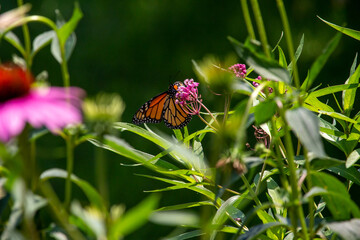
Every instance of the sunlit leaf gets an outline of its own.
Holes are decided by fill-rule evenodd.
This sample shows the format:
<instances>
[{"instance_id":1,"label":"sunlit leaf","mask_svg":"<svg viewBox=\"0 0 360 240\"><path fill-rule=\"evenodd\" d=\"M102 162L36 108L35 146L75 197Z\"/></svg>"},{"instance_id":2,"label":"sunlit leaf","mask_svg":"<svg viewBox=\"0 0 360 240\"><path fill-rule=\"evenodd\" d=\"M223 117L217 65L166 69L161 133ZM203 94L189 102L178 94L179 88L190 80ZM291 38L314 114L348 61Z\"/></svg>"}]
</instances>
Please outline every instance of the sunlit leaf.
<instances>
[{"instance_id":1,"label":"sunlit leaf","mask_svg":"<svg viewBox=\"0 0 360 240\"><path fill-rule=\"evenodd\" d=\"M348 168L350 167L357 162L360 158L360 148L358 149L357 149L352 152L351 152L346 161L346 167Z\"/></svg>"},{"instance_id":2,"label":"sunlit leaf","mask_svg":"<svg viewBox=\"0 0 360 240\"><path fill-rule=\"evenodd\" d=\"M304 108L300 107L295 109L287 111L286 114L286 118L291 128L296 134L299 138L302 144L311 152L315 154L320 157L326 156L319 131L319 119L312 113Z\"/></svg>"},{"instance_id":3,"label":"sunlit leaf","mask_svg":"<svg viewBox=\"0 0 360 240\"><path fill-rule=\"evenodd\" d=\"M279 60L279 65L282 67L287 67L287 63L285 55L281 47L279 46L278 45Z\"/></svg>"},{"instance_id":4,"label":"sunlit leaf","mask_svg":"<svg viewBox=\"0 0 360 240\"><path fill-rule=\"evenodd\" d=\"M194 212L188 211L183 211L185 210L179 211L159 211L152 213L149 219L151 222L163 225L170 226L187 226L198 227L200 222L199 215Z\"/></svg>"},{"instance_id":5,"label":"sunlit leaf","mask_svg":"<svg viewBox=\"0 0 360 240\"><path fill-rule=\"evenodd\" d=\"M145 199L137 205L131 209L126 212L125 215L121 216L113 222L109 230L110 239L118 239L123 236L127 235L132 232L139 228L146 223L150 215L154 210L158 204L159 200L160 199L158 195L151 195Z\"/></svg>"},{"instance_id":6,"label":"sunlit leaf","mask_svg":"<svg viewBox=\"0 0 360 240\"><path fill-rule=\"evenodd\" d=\"M70 36L74 31L78 23L83 16L83 14L78 3L76 1L75 4L73 14L70 20L64 24L63 24L59 30L59 38L61 44L65 44L68 39Z\"/></svg>"},{"instance_id":7,"label":"sunlit leaf","mask_svg":"<svg viewBox=\"0 0 360 240\"><path fill-rule=\"evenodd\" d=\"M207 165L205 159L201 159L198 155L194 154L190 149L186 148L186 146L181 143L177 142L170 138L165 136L161 136L151 131L142 128L133 124L121 122L114 123L114 128L125 130L132 132L154 143L164 149L170 149L169 154L176 160L185 166L190 169L194 169L203 173L208 177L212 178L211 174L212 174Z\"/></svg>"},{"instance_id":8,"label":"sunlit leaf","mask_svg":"<svg viewBox=\"0 0 360 240\"><path fill-rule=\"evenodd\" d=\"M318 75L324 66L328 59L335 49L340 41L342 35L338 32L330 41L327 45L323 50L322 53L315 61L312 65L308 74L306 78L301 87L302 90L307 91L312 85Z\"/></svg>"},{"instance_id":9,"label":"sunlit leaf","mask_svg":"<svg viewBox=\"0 0 360 240\"><path fill-rule=\"evenodd\" d=\"M228 38L234 47L237 53L248 65L253 67L256 72L264 78L267 79L277 81L282 81L290 84L290 77L289 73L286 69L282 67L274 60L268 58L264 55L253 51L252 49L245 45L239 42L233 38L230 37Z\"/></svg>"},{"instance_id":10,"label":"sunlit leaf","mask_svg":"<svg viewBox=\"0 0 360 240\"><path fill-rule=\"evenodd\" d=\"M87 139L92 143L97 146L114 152L122 156L126 157L144 165L145 166L155 171L160 170L166 171L167 170L175 170L179 168L175 166L160 159L152 158L155 156L140 151L135 149L126 142L125 141L114 136L105 136L102 144L94 138Z\"/></svg>"},{"instance_id":11,"label":"sunlit leaf","mask_svg":"<svg viewBox=\"0 0 360 240\"><path fill-rule=\"evenodd\" d=\"M348 90L344 90L343 93L343 109L346 115L349 116L353 107L355 100L356 94L356 90L358 89L350 89ZM360 66L359 64L355 71L346 82L348 84L359 84L360 72Z\"/></svg>"},{"instance_id":12,"label":"sunlit leaf","mask_svg":"<svg viewBox=\"0 0 360 240\"><path fill-rule=\"evenodd\" d=\"M351 37L360 41L360 31L354 30L349 28L341 27L325 20L321 18L318 15L318 18L324 22L338 31Z\"/></svg>"}]
</instances>

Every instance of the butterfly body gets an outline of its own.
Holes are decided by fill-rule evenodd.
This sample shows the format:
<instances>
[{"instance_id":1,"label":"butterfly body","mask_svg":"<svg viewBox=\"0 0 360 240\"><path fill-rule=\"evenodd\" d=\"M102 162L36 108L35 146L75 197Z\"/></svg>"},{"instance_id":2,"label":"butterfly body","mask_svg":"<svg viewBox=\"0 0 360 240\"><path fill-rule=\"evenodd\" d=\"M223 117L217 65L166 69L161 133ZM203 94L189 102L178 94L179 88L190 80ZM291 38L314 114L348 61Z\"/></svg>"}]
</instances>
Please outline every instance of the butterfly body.
<instances>
[{"instance_id":1,"label":"butterfly body","mask_svg":"<svg viewBox=\"0 0 360 240\"><path fill-rule=\"evenodd\" d=\"M179 87L183 85L181 82L176 82L170 85L168 90L154 97L140 107L140 108L134 115L132 121L134 124L151 123L159 123L163 120L167 127L174 129L179 129L185 126L191 121L192 115L188 114L183 108L180 104L176 103L176 98L175 96Z\"/></svg>"}]
</instances>

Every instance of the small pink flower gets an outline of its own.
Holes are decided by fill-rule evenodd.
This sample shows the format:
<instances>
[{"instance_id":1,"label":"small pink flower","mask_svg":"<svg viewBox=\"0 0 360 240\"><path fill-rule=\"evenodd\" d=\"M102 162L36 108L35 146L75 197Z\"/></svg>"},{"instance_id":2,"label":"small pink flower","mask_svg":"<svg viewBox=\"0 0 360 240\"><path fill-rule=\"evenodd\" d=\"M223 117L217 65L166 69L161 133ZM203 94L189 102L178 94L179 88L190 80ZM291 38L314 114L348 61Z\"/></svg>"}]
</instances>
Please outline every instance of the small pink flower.
<instances>
[{"instance_id":1,"label":"small pink flower","mask_svg":"<svg viewBox=\"0 0 360 240\"><path fill-rule=\"evenodd\" d=\"M0 141L5 142L18 135L22 132L27 122L35 128L46 127L52 132L55 133L67 125L80 123L82 119L80 108L81 101L80 98L84 93L82 89L72 87L67 89L59 87L52 87L30 88L33 78L30 73L15 65L0 65Z\"/></svg>"},{"instance_id":2,"label":"small pink flower","mask_svg":"<svg viewBox=\"0 0 360 240\"><path fill-rule=\"evenodd\" d=\"M242 78L244 79L246 75L247 71L246 69L246 65L244 64L235 64L230 67L229 66L229 70L232 70L236 76L237 77Z\"/></svg>"},{"instance_id":3,"label":"small pink flower","mask_svg":"<svg viewBox=\"0 0 360 240\"><path fill-rule=\"evenodd\" d=\"M258 87L260 84L257 82L253 81L252 83L254 87ZM268 87L269 94L270 93L274 92L272 91L274 90L270 87ZM259 76L255 79L260 80L262 80L262 78L263 77Z\"/></svg>"},{"instance_id":4,"label":"small pink flower","mask_svg":"<svg viewBox=\"0 0 360 240\"><path fill-rule=\"evenodd\" d=\"M183 106L185 111L189 114L194 115L198 115L200 114L201 104L201 97L198 93L198 89L197 88L199 84L192 79L187 79L185 80L184 81L184 86L180 86L177 91L176 96L176 103L177 103Z\"/></svg>"}]
</instances>

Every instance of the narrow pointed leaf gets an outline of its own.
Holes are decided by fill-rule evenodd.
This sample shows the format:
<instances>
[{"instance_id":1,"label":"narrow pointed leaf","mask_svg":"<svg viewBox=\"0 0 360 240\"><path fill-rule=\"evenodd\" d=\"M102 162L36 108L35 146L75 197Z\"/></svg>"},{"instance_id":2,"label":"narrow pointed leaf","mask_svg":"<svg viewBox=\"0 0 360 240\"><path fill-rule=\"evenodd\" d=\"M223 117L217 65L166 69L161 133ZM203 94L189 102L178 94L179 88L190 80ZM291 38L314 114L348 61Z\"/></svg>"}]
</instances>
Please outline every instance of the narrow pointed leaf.
<instances>
[{"instance_id":1,"label":"narrow pointed leaf","mask_svg":"<svg viewBox=\"0 0 360 240\"><path fill-rule=\"evenodd\" d=\"M294 60L290 62L290 63L287 68L290 73L291 75L293 70L293 65L294 63L292 62L297 62L302 52L304 44L304 34L303 34L300 40L299 46L297 48L294 56Z\"/></svg>"},{"instance_id":2,"label":"narrow pointed leaf","mask_svg":"<svg viewBox=\"0 0 360 240\"><path fill-rule=\"evenodd\" d=\"M338 33L331 40L324 49L322 53L315 61L312 65L309 72L307 77L303 83L301 87L302 90L307 91L312 85L318 75L324 66L328 59L335 49L339 43L342 35Z\"/></svg>"},{"instance_id":3,"label":"narrow pointed leaf","mask_svg":"<svg viewBox=\"0 0 360 240\"><path fill-rule=\"evenodd\" d=\"M327 21L323 19L318 16L318 18L330 26L338 31L351 37L360 41L360 31L354 30L349 28L341 27L337 25Z\"/></svg>"},{"instance_id":4,"label":"narrow pointed leaf","mask_svg":"<svg viewBox=\"0 0 360 240\"><path fill-rule=\"evenodd\" d=\"M349 116L354 105L356 94L356 88L352 89L344 90L343 95L343 109L347 116ZM346 83L349 84L359 84L360 72L360 65L358 65L355 72L351 75L349 79Z\"/></svg>"}]
</instances>

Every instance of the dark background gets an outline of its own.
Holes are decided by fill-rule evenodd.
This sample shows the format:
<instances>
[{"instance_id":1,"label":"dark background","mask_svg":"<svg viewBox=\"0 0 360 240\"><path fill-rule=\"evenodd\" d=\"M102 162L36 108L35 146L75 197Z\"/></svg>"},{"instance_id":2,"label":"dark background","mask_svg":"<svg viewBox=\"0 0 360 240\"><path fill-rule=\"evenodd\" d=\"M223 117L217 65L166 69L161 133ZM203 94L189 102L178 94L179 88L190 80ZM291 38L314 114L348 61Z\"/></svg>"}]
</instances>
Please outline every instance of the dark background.
<instances>
[{"instance_id":1,"label":"dark background","mask_svg":"<svg viewBox=\"0 0 360 240\"><path fill-rule=\"evenodd\" d=\"M239 1L171 0L173 1L143 0L109 1L79 0L84 16L76 30L77 44L69 62L69 70L71 78L71 84L85 89L90 97L99 92L115 92L120 94L126 103L126 108L122 120L130 123L133 114L142 104L153 96L167 89L169 82L181 81L187 78L196 78L192 68L191 59L199 60L210 53L222 58L234 52L226 37L231 36L241 41L246 39L247 33ZM299 61L300 79L304 80L310 66L336 31L319 20L317 16L339 25L347 24L349 28L360 30L359 16L360 0L293 0L285 2L294 40L294 45L297 46L302 34L306 34L304 49ZM133 175L135 173L153 174L142 167L124 167L118 163L130 161L111 153L107 153L108 175L111 205L123 203L130 209L148 195L142 191L162 187L158 182ZM360 50L360 42L344 35L341 42L314 84L322 82L324 86L344 83L348 77L350 68L356 53ZM65 168L64 152L64 143L60 138L46 136L38 143L38 152L39 166L42 170L55 167ZM259 1L270 45L275 46L281 34L282 27L275 1ZM28 2L32 4L31 14L36 14L55 19L54 9L59 9L66 20L72 16L73 0L33 0ZM93 171L93 160L94 148L88 142L76 148L75 174L95 185ZM33 69L35 75L46 69L49 73L49 80L52 85L62 85L60 68L47 46L35 59ZM126 239L156 239L167 234L171 228L163 228L150 223ZM162 195L161 206L184 202L196 201L199 197L192 192L182 191L175 194L169 192ZM120 135L133 145L145 151L157 154L160 150L142 139L127 133ZM6 61L16 50L6 43L2 42L0 48L2 61ZM32 38L48 29L40 23L31 23L30 28ZM0 0L1 12L16 7L16 1ZM194 131L203 125L195 118L189 125L190 131ZM63 181L52 182L60 195L63 190ZM161 124L155 127L169 134L172 132ZM74 188L75 196L85 200L79 189ZM340 153L334 151L335 157L344 158ZM328 145L327 150L330 155L334 149ZM280 45L286 50L285 38ZM329 95L330 105L335 101ZM19 28L16 32L21 36L21 32Z\"/></svg>"}]
</instances>

